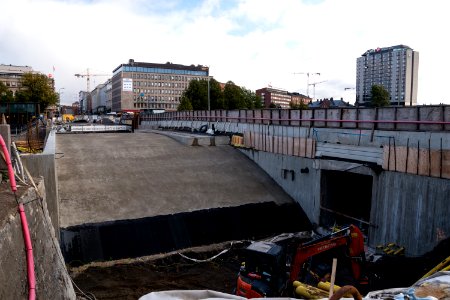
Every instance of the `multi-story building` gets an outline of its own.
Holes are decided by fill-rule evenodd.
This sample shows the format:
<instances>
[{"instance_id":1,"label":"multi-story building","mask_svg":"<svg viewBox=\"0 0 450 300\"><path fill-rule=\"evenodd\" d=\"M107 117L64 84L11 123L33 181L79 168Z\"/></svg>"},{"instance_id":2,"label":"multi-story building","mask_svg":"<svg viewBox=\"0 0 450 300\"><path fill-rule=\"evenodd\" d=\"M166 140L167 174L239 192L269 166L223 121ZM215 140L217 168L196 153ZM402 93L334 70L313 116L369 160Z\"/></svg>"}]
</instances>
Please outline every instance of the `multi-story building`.
<instances>
[{"instance_id":1,"label":"multi-story building","mask_svg":"<svg viewBox=\"0 0 450 300\"><path fill-rule=\"evenodd\" d=\"M23 74L33 72L33 71L32 67L28 66L21 66L5 65L1 64L0 67L0 81L4 83L8 89L12 91L14 95L21 87L21 81Z\"/></svg>"},{"instance_id":2,"label":"multi-story building","mask_svg":"<svg viewBox=\"0 0 450 300\"><path fill-rule=\"evenodd\" d=\"M288 91L280 89L278 89L270 87L266 87L261 89L256 90L256 95L261 97L262 100L264 104L264 107L268 108L271 107L271 104L278 108L290 108L290 105L289 105L292 100L292 98Z\"/></svg>"},{"instance_id":3,"label":"multi-story building","mask_svg":"<svg viewBox=\"0 0 450 300\"><path fill-rule=\"evenodd\" d=\"M111 94L111 89L112 85L111 83L111 79L108 79L105 83L99 84L91 93L92 109L92 113L105 113L111 110L108 110L108 105L109 103L109 108L111 107L109 102L108 104L108 98L110 98Z\"/></svg>"},{"instance_id":4,"label":"multi-story building","mask_svg":"<svg viewBox=\"0 0 450 300\"><path fill-rule=\"evenodd\" d=\"M308 105L312 100L311 98L305 95L301 94L297 92L291 92L293 93L288 93L291 97L291 101L294 105L298 105L303 104Z\"/></svg>"},{"instance_id":5,"label":"multi-story building","mask_svg":"<svg viewBox=\"0 0 450 300\"><path fill-rule=\"evenodd\" d=\"M356 102L358 105L367 106L371 104L371 90L373 85L382 85L389 93L391 105L410 106L417 104L418 75L419 57L419 53L407 46L403 45L389 47L372 49L368 50L357 59L356 94Z\"/></svg>"},{"instance_id":6,"label":"multi-story building","mask_svg":"<svg viewBox=\"0 0 450 300\"><path fill-rule=\"evenodd\" d=\"M209 79L209 67L200 65L195 66L190 64L190 66L175 64L169 62L165 64L138 62L130 59L128 64L122 64L113 70L112 85L112 111L141 111L149 109L163 109L167 111L175 111L179 105L183 91L187 88L191 80Z\"/></svg>"}]
</instances>

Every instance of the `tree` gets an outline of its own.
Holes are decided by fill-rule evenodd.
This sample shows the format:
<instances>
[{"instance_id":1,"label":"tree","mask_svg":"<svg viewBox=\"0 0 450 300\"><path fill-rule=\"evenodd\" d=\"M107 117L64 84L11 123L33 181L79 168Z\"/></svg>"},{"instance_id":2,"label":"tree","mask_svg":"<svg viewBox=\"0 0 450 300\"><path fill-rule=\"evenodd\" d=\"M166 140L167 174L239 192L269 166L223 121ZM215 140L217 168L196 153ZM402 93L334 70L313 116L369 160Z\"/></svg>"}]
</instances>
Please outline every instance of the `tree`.
<instances>
[{"instance_id":1,"label":"tree","mask_svg":"<svg viewBox=\"0 0 450 300\"><path fill-rule=\"evenodd\" d=\"M219 109L223 109L224 107L224 95L219 82L214 79L210 79L210 106L212 110Z\"/></svg>"},{"instance_id":2,"label":"tree","mask_svg":"<svg viewBox=\"0 0 450 300\"><path fill-rule=\"evenodd\" d=\"M0 101L3 102L13 102L14 100L13 92L7 88L7 86L2 82L0 82Z\"/></svg>"},{"instance_id":3,"label":"tree","mask_svg":"<svg viewBox=\"0 0 450 300\"><path fill-rule=\"evenodd\" d=\"M177 111L188 111L193 110L193 108L192 104L188 98L184 96L183 95L180 104L178 106Z\"/></svg>"},{"instance_id":4,"label":"tree","mask_svg":"<svg viewBox=\"0 0 450 300\"><path fill-rule=\"evenodd\" d=\"M389 98L389 93L383 86L379 85L372 85L371 94L371 105L374 107L380 107L389 106L390 103Z\"/></svg>"},{"instance_id":5,"label":"tree","mask_svg":"<svg viewBox=\"0 0 450 300\"><path fill-rule=\"evenodd\" d=\"M56 105L58 100L58 96L49 84L49 80L47 76L42 74L25 73L22 78L22 88L16 92L15 100L18 102L34 102L39 103L40 107L42 111L46 109L49 105Z\"/></svg>"},{"instance_id":6,"label":"tree","mask_svg":"<svg viewBox=\"0 0 450 300\"><path fill-rule=\"evenodd\" d=\"M298 103L296 103L292 101L289 104L290 108L293 109L300 109L305 110L303 109L308 109L308 105L301 101Z\"/></svg>"},{"instance_id":7,"label":"tree","mask_svg":"<svg viewBox=\"0 0 450 300\"><path fill-rule=\"evenodd\" d=\"M245 98L243 94L242 89L236 85L231 81L229 81L225 84L224 93L224 99L225 109L229 109L229 110L246 108Z\"/></svg>"}]
</instances>

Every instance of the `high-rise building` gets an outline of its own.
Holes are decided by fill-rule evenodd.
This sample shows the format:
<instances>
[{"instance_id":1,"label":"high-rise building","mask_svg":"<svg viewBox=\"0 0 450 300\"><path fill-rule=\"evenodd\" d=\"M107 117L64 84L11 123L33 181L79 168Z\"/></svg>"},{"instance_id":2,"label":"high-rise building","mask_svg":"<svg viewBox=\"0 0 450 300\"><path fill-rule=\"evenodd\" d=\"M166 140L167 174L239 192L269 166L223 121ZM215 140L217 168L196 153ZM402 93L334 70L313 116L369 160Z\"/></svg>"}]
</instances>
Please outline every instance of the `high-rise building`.
<instances>
[{"instance_id":1,"label":"high-rise building","mask_svg":"<svg viewBox=\"0 0 450 300\"><path fill-rule=\"evenodd\" d=\"M357 59L356 94L356 105L367 106L371 104L371 90L373 85L381 85L389 92L390 102L391 105L410 106L417 104L418 77L419 53L407 46L403 45L372 49L368 50Z\"/></svg>"},{"instance_id":2,"label":"high-rise building","mask_svg":"<svg viewBox=\"0 0 450 300\"><path fill-rule=\"evenodd\" d=\"M209 79L209 67L200 65L190 65L190 66L175 64L168 62L164 64L152 63L136 62L130 59L128 64L122 64L113 70L112 85L112 111L141 111L149 109L163 109L167 111L175 111L179 105L183 91L187 88L191 80Z\"/></svg>"}]
</instances>

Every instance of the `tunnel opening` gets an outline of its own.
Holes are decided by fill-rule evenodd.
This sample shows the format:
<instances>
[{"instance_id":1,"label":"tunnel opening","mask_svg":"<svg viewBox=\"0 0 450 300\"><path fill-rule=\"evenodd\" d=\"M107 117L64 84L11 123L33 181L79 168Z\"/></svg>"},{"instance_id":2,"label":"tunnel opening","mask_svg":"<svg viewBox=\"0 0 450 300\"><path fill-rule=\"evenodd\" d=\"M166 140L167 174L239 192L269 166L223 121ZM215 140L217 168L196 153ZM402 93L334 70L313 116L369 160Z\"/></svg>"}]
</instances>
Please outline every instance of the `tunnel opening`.
<instances>
[{"instance_id":1,"label":"tunnel opening","mask_svg":"<svg viewBox=\"0 0 450 300\"><path fill-rule=\"evenodd\" d=\"M344 226L350 224L358 226L367 236L369 227L371 210L372 194L373 177L369 175L364 175L356 173L330 170L323 170L321 178L321 210L319 222L320 226L327 228L335 226Z\"/></svg>"}]
</instances>

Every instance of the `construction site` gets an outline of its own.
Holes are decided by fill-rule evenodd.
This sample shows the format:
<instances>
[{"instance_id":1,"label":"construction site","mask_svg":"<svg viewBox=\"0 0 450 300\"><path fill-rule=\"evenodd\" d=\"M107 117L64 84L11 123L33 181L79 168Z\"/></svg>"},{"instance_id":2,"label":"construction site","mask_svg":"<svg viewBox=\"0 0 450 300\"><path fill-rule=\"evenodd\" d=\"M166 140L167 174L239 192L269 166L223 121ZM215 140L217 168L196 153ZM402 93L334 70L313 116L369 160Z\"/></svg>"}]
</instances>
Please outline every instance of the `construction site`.
<instances>
[{"instance_id":1,"label":"construction site","mask_svg":"<svg viewBox=\"0 0 450 300\"><path fill-rule=\"evenodd\" d=\"M50 124L34 124L27 134L20 137L11 136L7 125L1 125L5 163L0 201L1 215L0 299L21 299L33 294L39 299L237 299L266 297L315 299L348 297L374 299L393 299L402 293L407 297L433 297L444 300L449 297L450 231L448 197L450 193L450 110L446 107L426 107L414 111L406 109L377 110L365 109L338 111L339 119L331 109L322 117L323 109L316 109L313 116L304 116L302 111L292 111L286 116L283 110L197 112L193 115L169 113L146 117L126 125L78 124L66 124L63 130ZM24 216L28 221L28 236L24 247L23 232Z\"/></svg>"}]
</instances>

